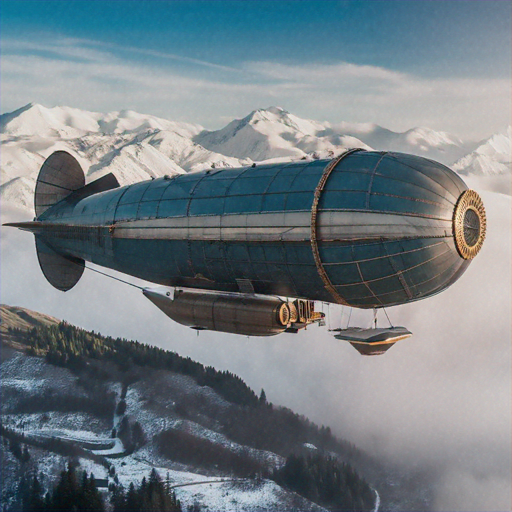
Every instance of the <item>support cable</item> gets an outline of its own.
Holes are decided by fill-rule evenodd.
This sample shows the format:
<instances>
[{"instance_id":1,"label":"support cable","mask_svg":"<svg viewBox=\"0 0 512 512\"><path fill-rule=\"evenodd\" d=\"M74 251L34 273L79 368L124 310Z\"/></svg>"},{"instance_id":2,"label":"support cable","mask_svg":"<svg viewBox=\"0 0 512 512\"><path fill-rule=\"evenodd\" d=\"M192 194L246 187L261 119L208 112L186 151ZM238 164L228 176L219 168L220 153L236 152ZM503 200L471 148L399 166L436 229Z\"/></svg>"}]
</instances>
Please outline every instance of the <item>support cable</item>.
<instances>
[{"instance_id":1,"label":"support cable","mask_svg":"<svg viewBox=\"0 0 512 512\"><path fill-rule=\"evenodd\" d=\"M391 327L393 328L393 324L392 324L385 308L383 306L382 308L386 316Z\"/></svg>"},{"instance_id":2,"label":"support cable","mask_svg":"<svg viewBox=\"0 0 512 512\"><path fill-rule=\"evenodd\" d=\"M142 287L129 282L116 277L100 271L91 267L84 265L84 268L105 276L123 283L132 286L141 290L145 289Z\"/></svg>"},{"instance_id":3,"label":"support cable","mask_svg":"<svg viewBox=\"0 0 512 512\"><path fill-rule=\"evenodd\" d=\"M347 326L347 330L349 327L350 322L353 309L354 308L350 308L349 319L348 317Z\"/></svg>"}]
</instances>

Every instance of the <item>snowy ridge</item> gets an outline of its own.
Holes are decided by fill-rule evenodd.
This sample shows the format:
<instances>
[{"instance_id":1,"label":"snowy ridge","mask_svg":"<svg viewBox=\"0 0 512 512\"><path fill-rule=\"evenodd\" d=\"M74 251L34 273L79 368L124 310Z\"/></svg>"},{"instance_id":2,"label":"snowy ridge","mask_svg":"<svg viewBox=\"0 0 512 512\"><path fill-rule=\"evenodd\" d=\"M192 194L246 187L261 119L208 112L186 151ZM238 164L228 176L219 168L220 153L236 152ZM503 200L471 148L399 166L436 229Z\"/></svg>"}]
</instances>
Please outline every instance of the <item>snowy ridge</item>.
<instances>
[{"instance_id":1,"label":"snowy ridge","mask_svg":"<svg viewBox=\"0 0 512 512\"><path fill-rule=\"evenodd\" d=\"M253 111L246 117L240 120L234 120L221 130L210 132L205 131L196 136L194 140L208 149L227 155L240 158L248 157L255 161L264 161L272 158L287 157L291 159L305 158L308 154L325 155L337 153L348 147L361 147L367 149L371 148L355 137L346 137L339 135L334 141L332 137L322 135L326 128L325 124L299 118L278 107L270 107Z\"/></svg>"},{"instance_id":2,"label":"snowy ridge","mask_svg":"<svg viewBox=\"0 0 512 512\"><path fill-rule=\"evenodd\" d=\"M207 169L245 166L257 162L280 162L292 160L333 157L347 148L358 147L368 149L399 151L434 159L448 165L454 165L454 169L464 175L498 175L510 172L510 127L505 134L497 134L477 146L462 141L454 135L424 127L417 127L400 134L371 123L362 124L342 122L334 124L303 119L279 107L271 107L255 110L242 119L235 119L219 130L209 132L199 125L162 119L158 117L127 110L105 113L91 112L65 106L50 108L31 103L13 112L0 115L0 134L2 145L0 157L0 197L3 203L15 205L33 213L33 193L38 172L43 162L54 150L65 150L74 155L82 165L89 181L111 172L125 185L167 174L179 174Z\"/></svg>"},{"instance_id":3,"label":"snowy ridge","mask_svg":"<svg viewBox=\"0 0 512 512\"><path fill-rule=\"evenodd\" d=\"M512 131L511 125L505 132L494 135L479 145L474 151L460 159L454 164L453 169L463 175L475 175L490 176L511 173L512 151L511 147Z\"/></svg>"},{"instance_id":4,"label":"snowy ridge","mask_svg":"<svg viewBox=\"0 0 512 512\"><path fill-rule=\"evenodd\" d=\"M32 137L73 139L89 133L99 133L107 135L148 131L149 130L170 130L190 137L202 130L200 125L170 121L155 116L142 114L129 110L124 110L117 112L101 113L85 111L65 106L48 108L38 104L29 103L16 111L0 116L0 134L15 137Z\"/></svg>"}]
</instances>

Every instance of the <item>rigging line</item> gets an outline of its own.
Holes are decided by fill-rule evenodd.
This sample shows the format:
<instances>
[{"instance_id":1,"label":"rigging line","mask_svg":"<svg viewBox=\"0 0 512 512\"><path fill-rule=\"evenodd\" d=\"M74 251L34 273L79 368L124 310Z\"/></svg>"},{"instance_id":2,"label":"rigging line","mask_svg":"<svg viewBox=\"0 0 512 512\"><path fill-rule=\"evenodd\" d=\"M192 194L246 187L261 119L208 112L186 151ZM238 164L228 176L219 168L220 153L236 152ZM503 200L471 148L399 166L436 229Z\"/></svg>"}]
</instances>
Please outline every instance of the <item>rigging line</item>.
<instances>
[{"instance_id":1,"label":"rigging line","mask_svg":"<svg viewBox=\"0 0 512 512\"><path fill-rule=\"evenodd\" d=\"M383 306L382 308L386 316L391 327L393 327L393 325L390 320L386 310Z\"/></svg>"},{"instance_id":2,"label":"rigging line","mask_svg":"<svg viewBox=\"0 0 512 512\"><path fill-rule=\"evenodd\" d=\"M84 265L85 268L89 270L93 271L97 273L113 279L128 285L132 286L141 290L145 289L142 287L129 282L116 277L100 271L91 267Z\"/></svg>"},{"instance_id":3,"label":"rigging line","mask_svg":"<svg viewBox=\"0 0 512 512\"><path fill-rule=\"evenodd\" d=\"M350 308L349 319L348 317L347 325L347 329L348 329L350 322L351 317L353 308Z\"/></svg>"}]
</instances>

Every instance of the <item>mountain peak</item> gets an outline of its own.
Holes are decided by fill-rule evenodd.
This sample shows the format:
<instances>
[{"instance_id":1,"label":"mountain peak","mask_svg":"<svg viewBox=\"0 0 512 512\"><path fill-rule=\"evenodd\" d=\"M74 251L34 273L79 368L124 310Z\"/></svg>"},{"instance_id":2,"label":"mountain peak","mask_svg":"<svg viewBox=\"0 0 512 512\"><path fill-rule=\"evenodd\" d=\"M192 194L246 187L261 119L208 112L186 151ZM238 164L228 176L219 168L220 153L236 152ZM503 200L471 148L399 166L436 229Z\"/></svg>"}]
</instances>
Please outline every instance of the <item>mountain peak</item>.
<instances>
[{"instance_id":1,"label":"mountain peak","mask_svg":"<svg viewBox=\"0 0 512 512\"><path fill-rule=\"evenodd\" d=\"M510 126L506 130L495 134L485 140L471 153L460 159L454 164L453 169L462 174L488 175L489 176L507 174L511 172L512 134L512 130Z\"/></svg>"},{"instance_id":2,"label":"mountain peak","mask_svg":"<svg viewBox=\"0 0 512 512\"><path fill-rule=\"evenodd\" d=\"M289 114L289 112L281 107L277 106L271 106L264 109L260 109L274 114L280 115L281 114Z\"/></svg>"}]
</instances>

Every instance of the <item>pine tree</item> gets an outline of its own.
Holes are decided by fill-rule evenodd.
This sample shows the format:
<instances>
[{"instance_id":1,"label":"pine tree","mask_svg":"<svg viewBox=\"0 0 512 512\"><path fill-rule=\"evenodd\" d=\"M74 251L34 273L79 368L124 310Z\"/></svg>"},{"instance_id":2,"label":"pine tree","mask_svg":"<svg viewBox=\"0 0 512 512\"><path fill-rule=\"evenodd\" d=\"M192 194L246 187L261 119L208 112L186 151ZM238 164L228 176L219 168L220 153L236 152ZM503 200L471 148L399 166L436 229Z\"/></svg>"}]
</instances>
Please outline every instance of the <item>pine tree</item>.
<instances>
[{"instance_id":1,"label":"pine tree","mask_svg":"<svg viewBox=\"0 0 512 512\"><path fill-rule=\"evenodd\" d=\"M30 455L27 444L26 446L25 444L22 451L21 460L21 462L24 463L28 462L30 459Z\"/></svg>"},{"instance_id":2,"label":"pine tree","mask_svg":"<svg viewBox=\"0 0 512 512\"><path fill-rule=\"evenodd\" d=\"M126 497L125 508L122 512L138 512L139 510L138 501L138 497L136 493L134 484L131 482Z\"/></svg>"},{"instance_id":3,"label":"pine tree","mask_svg":"<svg viewBox=\"0 0 512 512\"><path fill-rule=\"evenodd\" d=\"M41 512L45 510L44 503L42 496L43 489L36 475L34 475L31 482L28 501L24 510L27 512Z\"/></svg>"},{"instance_id":4,"label":"pine tree","mask_svg":"<svg viewBox=\"0 0 512 512\"><path fill-rule=\"evenodd\" d=\"M92 471L90 477L86 483L86 487L88 499L87 508L83 507L84 512L104 512L104 504L100 494L96 485L96 482Z\"/></svg>"}]
</instances>

